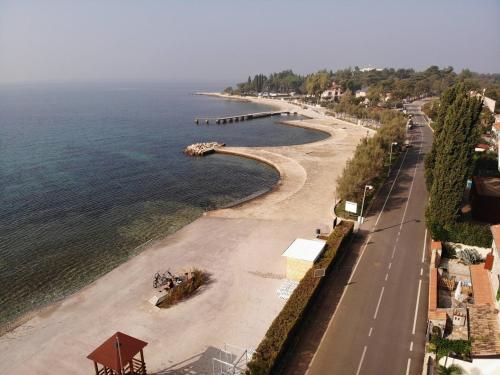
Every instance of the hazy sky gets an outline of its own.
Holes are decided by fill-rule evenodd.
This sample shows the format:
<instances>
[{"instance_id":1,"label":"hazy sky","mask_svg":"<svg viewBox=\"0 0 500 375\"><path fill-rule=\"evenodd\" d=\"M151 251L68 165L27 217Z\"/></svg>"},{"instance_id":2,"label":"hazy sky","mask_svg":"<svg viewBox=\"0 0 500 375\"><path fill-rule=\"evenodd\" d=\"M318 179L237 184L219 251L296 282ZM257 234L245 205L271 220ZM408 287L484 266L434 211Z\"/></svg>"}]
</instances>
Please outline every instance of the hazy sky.
<instances>
[{"instance_id":1,"label":"hazy sky","mask_svg":"<svg viewBox=\"0 0 500 375\"><path fill-rule=\"evenodd\" d=\"M413 67L420 70L430 65L453 66L457 71L465 67L481 72L500 72L500 0L412 0L265 1L116 0L0 0L0 83L40 81L153 80L225 81L244 80L249 74L264 73L290 68L302 74L324 68L333 70L350 66Z\"/></svg>"}]
</instances>

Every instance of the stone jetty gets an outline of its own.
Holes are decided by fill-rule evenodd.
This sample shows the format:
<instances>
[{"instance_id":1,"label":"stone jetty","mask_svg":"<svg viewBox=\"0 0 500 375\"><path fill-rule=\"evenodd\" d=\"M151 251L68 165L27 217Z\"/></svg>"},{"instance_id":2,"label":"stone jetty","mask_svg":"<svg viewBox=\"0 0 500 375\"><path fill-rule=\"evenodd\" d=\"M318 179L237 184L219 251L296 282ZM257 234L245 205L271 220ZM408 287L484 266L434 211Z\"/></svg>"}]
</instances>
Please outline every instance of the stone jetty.
<instances>
[{"instance_id":1,"label":"stone jetty","mask_svg":"<svg viewBox=\"0 0 500 375\"><path fill-rule=\"evenodd\" d=\"M204 156L211 153L215 152L217 148L224 147L225 145L224 143L210 142L205 142L203 143L196 143L188 146L184 149L184 153L185 153L191 156Z\"/></svg>"}]
</instances>

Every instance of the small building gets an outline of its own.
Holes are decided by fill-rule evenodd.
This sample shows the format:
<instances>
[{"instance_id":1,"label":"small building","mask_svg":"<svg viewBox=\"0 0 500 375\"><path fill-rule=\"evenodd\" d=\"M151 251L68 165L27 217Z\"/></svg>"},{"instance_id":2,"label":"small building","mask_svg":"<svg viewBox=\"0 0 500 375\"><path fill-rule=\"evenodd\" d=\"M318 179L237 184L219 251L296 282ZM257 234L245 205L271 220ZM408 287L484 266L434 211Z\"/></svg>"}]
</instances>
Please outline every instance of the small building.
<instances>
[{"instance_id":1,"label":"small building","mask_svg":"<svg viewBox=\"0 0 500 375\"><path fill-rule=\"evenodd\" d=\"M109 338L90 354L86 357L94 362L95 375L147 375L144 359L143 349L148 343L120 332L117 332ZM140 358L134 358L139 354Z\"/></svg>"},{"instance_id":2,"label":"small building","mask_svg":"<svg viewBox=\"0 0 500 375\"><path fill-rule=\"evenodd\" d=\"M369 87L365 87L355 91L355 97L358 98L365 98L367 96L368 88Z\"/></svg>"},{"instance_id":3,"label":"small building","mask_svg":"<svg viewBox=\"0 0 500 375\"><path fill-rule=\"evenodd\" d=\"M474 219L484 222L495 224L500 222L500 178L493 177L475 176L473 178L473 182L470 194L470 200L472 212Z\"/></svg>"},{"instance_id":4,"label":"small building","mask_svg":"<svg viewBox=\"0 0 500 375\"><path fill-rule=\"evenodd\" d=\"M291 280L300 281L311 267L312 267L323 251L326 245L326 241L317 239L311 240L296 238L282 255L287 258L286 261L286 277Z\"/></svg>"},{"instance_id":5,"label":"small building","mask_svg":"<svg viewBox=\"0 0 500 375\"><path fill-rule=\"evenodd\" d=\"M338 85L334 82L333 81L330 87L330 88L326 90L321 94L321 98L325 100L339 100L342 94L342 90L340 85Z\"/></svg>"}]
</instances>

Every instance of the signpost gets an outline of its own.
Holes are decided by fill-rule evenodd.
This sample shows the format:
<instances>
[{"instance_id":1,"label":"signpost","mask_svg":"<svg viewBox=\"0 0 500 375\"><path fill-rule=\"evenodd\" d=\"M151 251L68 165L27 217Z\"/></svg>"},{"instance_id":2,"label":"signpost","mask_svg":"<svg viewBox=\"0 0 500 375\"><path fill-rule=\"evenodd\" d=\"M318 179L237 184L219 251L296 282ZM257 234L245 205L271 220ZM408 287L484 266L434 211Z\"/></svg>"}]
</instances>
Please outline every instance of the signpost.
<instances>
[{"instance_id":1,"label":"signpost","mask_svg":"<svg viewBox=\"0 0 500 375\"><path fill-rule=\"evenodd\" d=\"M345 210L346 212L350 212L356 214L357 212L357 203L348 201L346 201L345 204Z\"/></svg>"}]
</instances>

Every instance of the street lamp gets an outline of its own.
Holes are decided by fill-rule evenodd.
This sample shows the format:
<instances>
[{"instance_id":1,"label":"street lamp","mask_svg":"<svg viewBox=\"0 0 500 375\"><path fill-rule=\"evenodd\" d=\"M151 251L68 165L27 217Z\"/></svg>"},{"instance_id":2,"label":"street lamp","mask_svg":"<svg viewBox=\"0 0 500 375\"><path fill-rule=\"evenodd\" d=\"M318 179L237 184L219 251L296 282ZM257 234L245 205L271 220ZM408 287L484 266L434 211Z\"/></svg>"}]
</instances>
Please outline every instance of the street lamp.
<instances>
[{"instance_id":1,"label":"street lamp","mask_svg":"<svg viewBox=\"0 0 500 375\"><path fill-rule=\"evenodd\" d=\"M365 185L364 190L363 198L362 203L360 214L360 224L362 224L363 220L363 211L364 205L366 194L367 189L370 190L374 189L373 188L373 186L369 185Z\"/></svg>"},{"instance_id":2,"label":"street lamp","mask_svg":"<svg viewBox=\"0 0 500 375\"><path fill-rule=\"evenodd\" d=\"M388 175L389 175L391 170L392 164L392 158L393 146L397 145L399 143L395 142L392 142L390 146L390 157L389 168Z\"/></svg>"}]
</instances>

